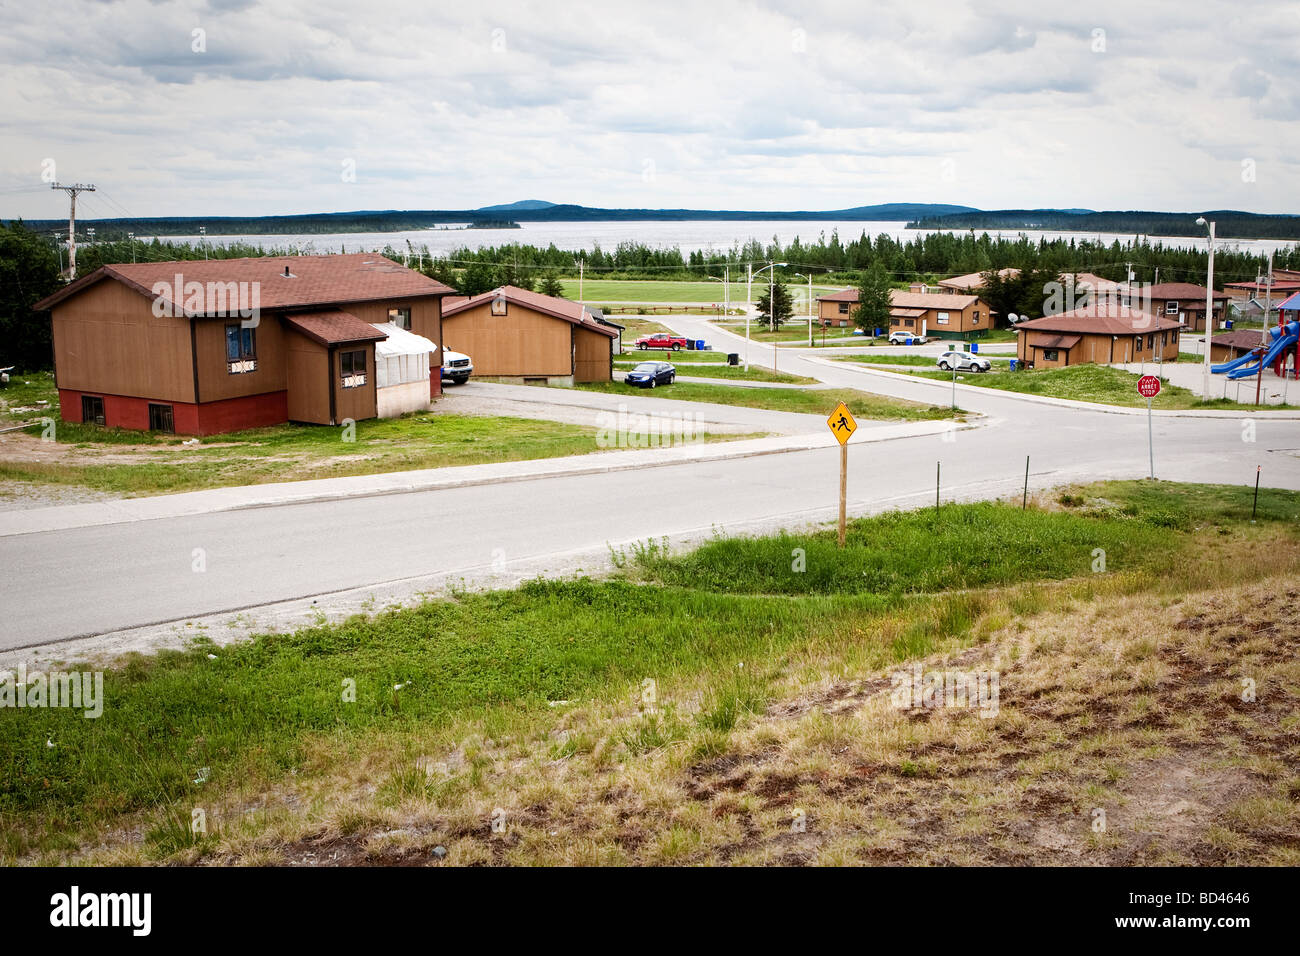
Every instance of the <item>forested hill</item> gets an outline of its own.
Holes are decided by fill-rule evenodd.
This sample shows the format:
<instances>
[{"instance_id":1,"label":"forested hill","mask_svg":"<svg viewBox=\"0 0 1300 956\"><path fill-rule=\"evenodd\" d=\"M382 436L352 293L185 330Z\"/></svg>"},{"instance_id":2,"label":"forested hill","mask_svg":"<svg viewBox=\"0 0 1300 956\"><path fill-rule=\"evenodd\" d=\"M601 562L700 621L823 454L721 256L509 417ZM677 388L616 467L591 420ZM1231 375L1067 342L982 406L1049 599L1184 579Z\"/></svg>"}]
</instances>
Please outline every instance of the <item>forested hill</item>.
<instances>
[{"instance_id":1,"label":"forested hill","mask_svg":"<svg viewBox=\"0 0 1300 956\"><path fill-rule=\"evenodd\" d=\"M516 204L456 210L381 210L257 217L163 217L128 219L82 219L78 222L95 227L100 238L123 238L128 231L144 236L197 235L203 226L209 235L268 235L391 232L426 229L441 225L471 225L481 227L488 221L501 222L504 213L514 222L613 221L703 221L808 220L905 221L911 218L975 211L971 207L940 204L893 203L826 211L764 211L672 209L614 209L529 201ZM66 231L67 221L62 219L26 220L27 227L43 233Z\"/></svg>"},{"instance_id":2,"label":"forested hill","mask_svg":"<svg viewBox=\"0 0 1300 956\"><path fill-rule=\"evenodd\" d=\"M1083 211L1048 209L973 211L913 218L908 227L929 229L996 230L1038 229L1053 231L1070 231L1158 236L1196 236L1204 233L1204 228L1194 222L1199 216L1216 223L1216 235L1221 238L1251 238L1300 239L1300 215L1269 215L1230 210L1179 213L1147 211Z\"/></svg>"}]
</instances>

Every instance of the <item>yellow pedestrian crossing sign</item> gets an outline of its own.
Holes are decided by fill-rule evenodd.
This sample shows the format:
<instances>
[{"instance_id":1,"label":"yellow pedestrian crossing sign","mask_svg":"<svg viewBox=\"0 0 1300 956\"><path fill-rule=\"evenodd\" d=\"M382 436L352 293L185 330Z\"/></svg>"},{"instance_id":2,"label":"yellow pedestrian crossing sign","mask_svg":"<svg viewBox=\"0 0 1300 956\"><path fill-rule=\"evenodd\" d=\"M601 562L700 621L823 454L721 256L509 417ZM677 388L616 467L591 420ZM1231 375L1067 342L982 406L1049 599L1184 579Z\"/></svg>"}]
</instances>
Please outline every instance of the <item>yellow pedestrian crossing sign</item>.
<instances>
[{"instance_id":1,"label":"yellow pedestrian crossing sign","mask_svg":"<svg viewBox=\"0 0 1300 956\"><path fill-rule=\"evenodd\" d=\"M856 430L857 424L844 402L840 402L836 408L827 419L827 423L832 432L841 444L845 444Z\"/></svg>"}]
</instances>

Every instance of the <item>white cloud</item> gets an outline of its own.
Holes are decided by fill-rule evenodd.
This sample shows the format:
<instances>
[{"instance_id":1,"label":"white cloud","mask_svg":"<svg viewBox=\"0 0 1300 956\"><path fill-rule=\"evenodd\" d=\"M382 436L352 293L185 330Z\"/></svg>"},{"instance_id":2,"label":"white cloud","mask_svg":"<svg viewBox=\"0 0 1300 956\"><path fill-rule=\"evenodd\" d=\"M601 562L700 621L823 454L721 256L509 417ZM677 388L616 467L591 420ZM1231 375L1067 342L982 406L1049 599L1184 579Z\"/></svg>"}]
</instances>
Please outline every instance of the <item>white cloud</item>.
<instances>
[{"instance_id":1,"label":"white cloud","mask_svg":"<svg viewBox=\"0 0 1300 956\"><path fill-rule=\"evenodd\" d=\"M104 194L87 196L87 214L252 214L371 208L462 208L526 197L604 206L818 209L891 201L960 202L984 207L1235 208L1294 213L1300 205L1299 16L1293 3L1159 0L1047 6L1039 0L754 3L668 1L638 4L489 2L431 9L427 3L278 0L274 3L72 2L54 6L0 1L7 29L0 39L0 216L58 217L62 206L38 180L43 159L54 158L60 178L99 183ZM1250 156L1257 164L1256 182L1242 184L1239 161ZM355 183L340 176L343 161L355 162ZM206 51L193 51L195 29L205 31Z\"/></svg>"}]
</instances>

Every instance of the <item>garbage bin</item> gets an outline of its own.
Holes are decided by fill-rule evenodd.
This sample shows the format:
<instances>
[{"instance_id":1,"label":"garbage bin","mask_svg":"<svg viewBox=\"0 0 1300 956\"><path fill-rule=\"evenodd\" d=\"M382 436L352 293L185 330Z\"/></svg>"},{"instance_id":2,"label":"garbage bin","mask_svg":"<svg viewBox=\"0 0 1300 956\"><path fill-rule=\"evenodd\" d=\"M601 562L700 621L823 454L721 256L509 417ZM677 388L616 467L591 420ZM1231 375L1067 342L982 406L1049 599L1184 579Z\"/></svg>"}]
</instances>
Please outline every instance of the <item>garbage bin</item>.
<instances>
[{"instance_id":1,"label":"garbage bin","mask_svg":"<svg viewBox=\"0 0 1300 956\"><path fill-rule=\"evenodd\" d=\"M1011 359L1010 362L1009 369L1013 372L1017 370L1018 364L1016 359Z\"/></svg>"},{"instance_id":2,"label":"garbage bin","mask_svg":"<svg viewBox=\"0 0 1300 956\"><path fill-rule=\"evenodd\" d=\"M738 366L739 362L739 353L729 353L727 357L727 364L730 366Z\"/></svg>"},{"instance_id":3,"label":"garbage bin","mask_svg":"<svg viewBox=\"0 0 1300 956\"><path fill-rule=\"evenodd\" d=\"M1233 330L1233 319L1224 319L1224 330Z\"/></svg>"},{"instance_id":4,"label":"garbage bin","mask_svg":"<svg viewBox=\"0 0 1300 956\"><path fill-rule=\"evenodd\" d=\"M705 350L705 340L695 340L695 346L696 350Z\"/></svg>"},{"instance_id":5,"label":"garbage bin","mask_svg":"<svg viewBox=\"0 0 1300 956\"><path fill-rule=\"evenodd\" d=\"M971 342L969 350L972 354L977 354L979 351L979 347L978 342Z\"/></svg>"},{"instance_id":6,"label":"garbage bin","mask_svg":"<svg viewBox=\"0 0 1300 956\"><path fill-rule=\"evenodd\" d=\"M696 343L694 339L686 339L686 346L688 350L695 350L696 346Z\"/></svg>"},{"instance_id":7,"label":"garbage bin","mask_svg":"<svg viewBox=\"0 0 1300 956\"><path fill-rule=\"evenodd\" d=\"M913 343L913 338L910 337L906 338L905 343L907 346L911 346Z\"/></svg>"}]
</instances>

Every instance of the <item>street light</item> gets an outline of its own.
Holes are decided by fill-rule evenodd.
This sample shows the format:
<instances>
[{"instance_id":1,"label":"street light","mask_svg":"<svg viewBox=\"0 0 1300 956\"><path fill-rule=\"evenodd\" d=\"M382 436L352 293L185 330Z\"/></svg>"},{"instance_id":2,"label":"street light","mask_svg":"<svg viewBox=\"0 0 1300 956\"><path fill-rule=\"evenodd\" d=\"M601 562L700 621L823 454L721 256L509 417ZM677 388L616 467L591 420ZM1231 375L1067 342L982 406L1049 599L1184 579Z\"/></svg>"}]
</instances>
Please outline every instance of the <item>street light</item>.
<instances>
[{"instance_id":1,"label":"street light","mask_svg":"<svg viewBox=\"0 0 1300 956\"><path fill-rule=\"evenodd\" d=\"M729 265L724 266L724 277L706 276L708 280L719 281L724 284L724 316L729 315Z\"/></svg>"},{"instance_id":2,"label":"street light","mask_svg":"<svg viewBox=\"0 0 1300 956\"><path fill-rule=\"evenodd\" d=\"M203 246L205 255L205 261L208 257L207 248L205 239L206 235L206 226L200 226L199 229L201 246Z\"/></svg>"},{"instance_id":3,"label":"street light","mask_svg":"<svg viewBox=\"0 0 1300 956\"><path fill-rule=\"evenodd\" d=\"M805 275L796 273L795 278L806 278L808 281L808 344L810 348L813 347L813 323L812 290L812 278L811 274Z\"/></svg>"},{"instance_id":4,"label":"street light","mask_svg":"<svg viewBox=\"0 0 1300 956\"><path fill-rule=\"evenodd\" d=\"M1195 224L1208 227L1208 259L1203 371L1203 400L1208 401L1211 369L1211 337L1213 321L1213 293L1216 222L1209 222L1203 217L1198 217Z\"/></svg>"},{"instance_id":5,"label":"street light","mask_svg":"<svg viewBox=\"0 0 1300 956\"><path fill-rule=\"evenodd\" d=\"M752 284L752 278L768 270L770 280L769 303L769 311L773 330L775 330L774 271L775 267L785 267L789 264L785 262L769 262L769 265L751 274L750 280ZM750 330L749 303L747 303L746 316L746 357L745 370L749 369L749 346ZM773 371L776 372L777 360L777 347L774 339L773 346Z\"/></svg>"}]
</instances>

